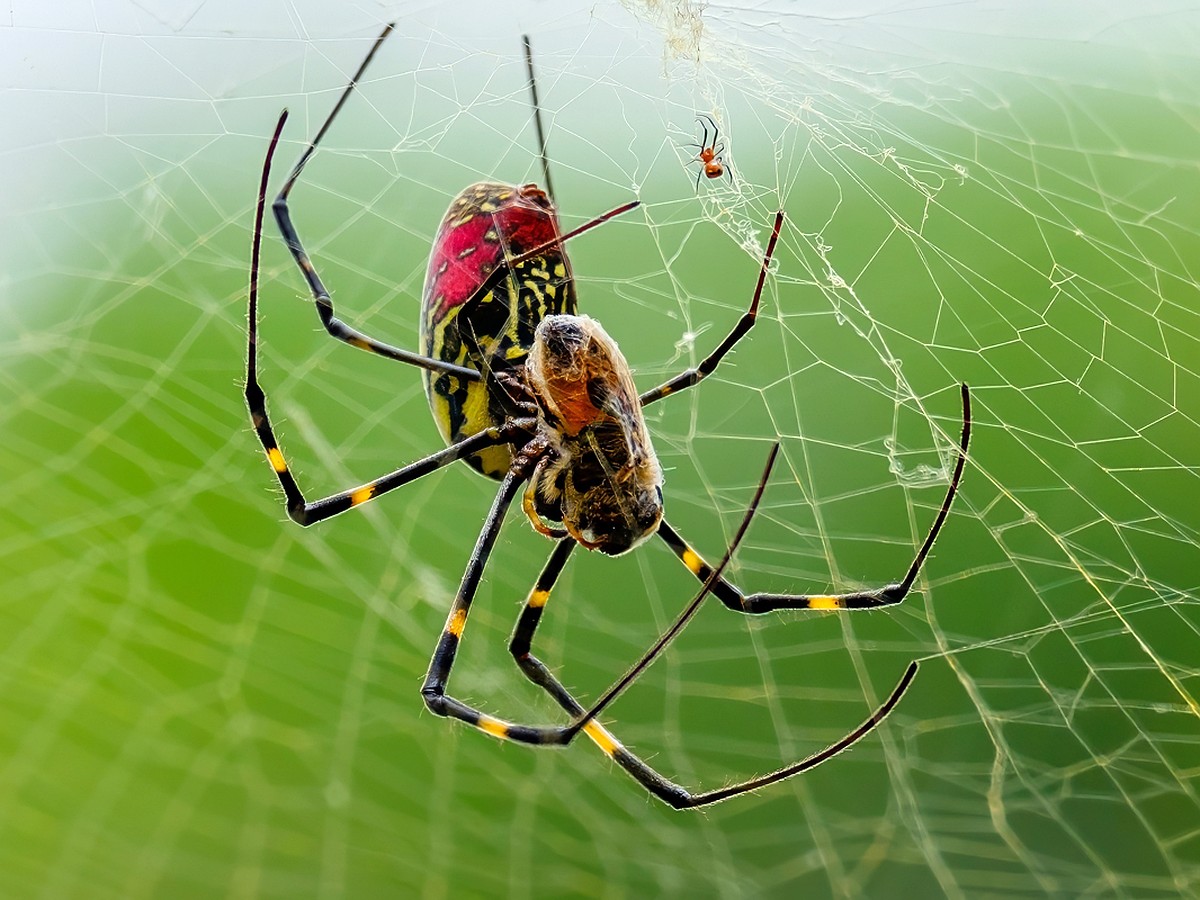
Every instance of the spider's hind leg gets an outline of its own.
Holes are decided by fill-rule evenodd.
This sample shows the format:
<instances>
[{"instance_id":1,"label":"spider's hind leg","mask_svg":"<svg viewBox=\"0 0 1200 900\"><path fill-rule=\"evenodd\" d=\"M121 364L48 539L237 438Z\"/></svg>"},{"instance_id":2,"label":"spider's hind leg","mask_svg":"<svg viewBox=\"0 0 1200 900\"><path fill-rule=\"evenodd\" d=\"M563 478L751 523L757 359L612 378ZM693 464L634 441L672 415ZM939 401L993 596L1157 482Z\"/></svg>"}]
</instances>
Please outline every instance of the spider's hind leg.
<instances>
[{"instance_id":1,"label":"spider's hind leg","mask_svg":"<svg viewBox=\"0 0 1200 900\"><path fill-rule=\"evenodd\" d=\"M845 609L870 609L900 603L909 593L947 518L963 475L971 432L971 413L969 389L965 383L961 387L962 409L962 428L956 463L943 500L935 519L902 580L879 588L838 594L815 595L758 593L745 595L736 585L719 576L712 585L712 591L729 609L748 614L759 614L782 609L807 609L822 610ZM681 561L700 582L707 582L713 570L664 519L660 524L658 534Z\"/></svg>"}]
</instances>

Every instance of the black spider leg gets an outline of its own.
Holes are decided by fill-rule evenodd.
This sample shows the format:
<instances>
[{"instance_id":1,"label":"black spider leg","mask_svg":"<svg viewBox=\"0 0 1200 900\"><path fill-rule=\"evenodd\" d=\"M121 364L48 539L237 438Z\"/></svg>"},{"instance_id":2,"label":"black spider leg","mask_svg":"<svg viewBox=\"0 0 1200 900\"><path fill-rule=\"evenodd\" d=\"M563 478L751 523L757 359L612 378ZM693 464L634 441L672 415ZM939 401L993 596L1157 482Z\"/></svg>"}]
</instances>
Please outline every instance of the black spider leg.
<instances>
[{"instance_id":1,"label":"black spider leg","mask_svg":"<svg viewBox=\"0 0 1200 900\"><path fill-rule=\"evenodd\" d=\"M696 385L715 370L724 357L750 330L756 322L762 292L784 219L784 211L777 212L772 231L760 270L758 281L749 307L718 347L696 367L691 368L661 385L640 395L639 402L644 407L669 395Z\"/></svg>"},{"instance_id":2,"label":"black spider leg","mask_svg":"<svg viewBox=\"0 0 1200 900\"><path fill-rule=\"evenodd\" d=\"M712 592L728 608L747 614L760 614L781 609L869 609L901 603L910 591L947 518L961 480L967 456L971 426L969 387L964 383L961 388L963 422L957 461L941 507L927 535L902 580L876 589L829 595L799 595L760 593L744 595L735 585L719 577L713 585ZM701 581L707 582L713 570L664 519L660 524L658 534L691 572Z\"/></svg>"},{"instance_id":3,"label":"black spider leg","mask_svg":"<svg viewBox=\"0 0 1200 900\"><path fill-rule=\"evenodd\" d=\"M519 663L530 679L543 686L576 717L568 726L535 726L513 723L482 712L447 693L448 682L477 589L510 505L545 451L530 452L529 448L516 455L512 468L503 480L479 534L420 692L428 708L437 715L458 719L493 737L535 745L566 745L582 730L614 759L620 756L631 767L645 766L621 747L620 743L594 719L657 656L694 613L708 590L704 590L677 622L625 676L610 688L590 710L584 711L540 661L520 652L526 636L531 637L551 588L560 573L574 543L564 538L556 547L539 581L526 605L513 640ZM756 509L778 449L774 447L758 490L729 553L744 534Z\"/></svg>"},{"instance_id":4,"label":"black spider leg","mask_svg":"<svg viewBox=\"0 0 1200 900\"><path fill-rule=\"evenodd\" d=\"M284 492L289 517L301 525L310 525L354 507L492 445L526 442L536 423L533 418L520 416L482 431L425 458L358 487L311 502L306 501L280 449L269 420L265 396L257 379L258 277L260 269L262 225L266 189L275 152L288 114L286 108L281 114L265 157L256 212L249 294L249 346L245 395L255 430ZM368 348L386 357L474 379L483 377L479 371L452 365L373 342ZM345 327L332 316L332 307L323 286L292 232L287 244L313 287L319 311L324 297L329 319L322 313L322 322L337 324L329 333ZM390 24L381 34L331 114L293 172L279 199L284 197L382 41L391 30ZM509 262L513 266L639 205L639 201L631 201L576 228L565 235L527 251ZM498 266L465 303L475 305L508 275L509 266ZM359 347L359 333L346 328L347 342ZM281 228L287 238L290 226L284 201ZM275 207L278 219L280 203L277 199Z\"/></svg>"},{"instance_id":5,"label":"black spider leg","mask_svg":"<svg viewBox=\"0 0 1200 900\"><path fill-rule=\"evenodd\" d=\"M929 533L903 580L875 590L833 595L789 595L757 594L745 596L735 586L720 578L712 591L725 605L742 612L758 614L777 609L834 608L859 609L890 605L901 602L908 593L946 518L957 491L965 463L970 431L970 402L968 386L961 386L963 410L963 427L957 464L941 508ZM719 346L697 366L642 394L640 400L643 407L676 392L694 386L714 371L723 358L755 324L762 290L784 218L781 210L777 215L750 306ZM698 579L704 580L711 570L664 519L657 532Z\"/></svg>"},{"instance_id":6,"label":"black spider leg","mask_svg":"<svg viewBox=\"0 0 1200 900\"><path fill-rule=\"evenodd\" d=\"M532 105L540 158L547 195L552 199L556 196L552 188L546 142L534 68L530 38L528 34L522 36L526 69L529 81Z\"/></svg>"},{"instance_id":7,"label":"black spider leg","mask_svg":"<svg viewBox=\"0 0 1200 900\"><path fill-rule=\"evenodd\" d=\"M308 284L322 325L330 335L350 345L384 357L439 372L446 372L469 381L479 380L481 376L478 371L431 358L381 342L351 327L335 316L331 297L304 248L292 222L288 205L288 198L298 179L383 42L393 30L394 23L389 23L379 35L315 136L303 153L288 177L272 206L277 224L291 253Z\"/></svg>"},{"instance_id":8,"label":"black spider leg","mask_svg":"<svg viewBox=\"0 0 1200 900\"><path fill-rule=\"evenodd\" d=\"M725 174L729 177L731 185L734 183L732 169L721 157L724 151L724 145L717 143L719 136L719 128L710 115L701 114L696 117L701 124L703 129L702 142L698 147L701 153L705 150L711 148L712 152L711 160L720 164ZM706 173L706 163L699 153L694 159L700 162L695 187L698 192L701 179ZM708 124L712 125L714 133L710 144L708 137ZM687 146L698 146L693 143Z\"/></svg>"},{"instance_id":9,"label":"black spider leg","mask_svg":"<svg viewBox=\"0 0 1200 900\"><path fill-rule=\"evenodd\" d=\"M287 464L270 424L265 395L258 381L258 281L260 268L262 225L271 164L288 113L284 109L271 139L264 162L256 209L249 288L247 376L245 387L245 396L254 429L284 492L288 514L297 523L307 526L349 509L419 478L432 471L491 446L526 439L536 426L534 418L511 419L498 426L491 427L431 455L358 487L310 503L306 500Z\"/></svg>"},{"instance_id":10,"label":"black spider leg","mask_svg":"<svg viewBox=\"0 0 1200 900\"><path fill-rule=\"evenodd\" d=\"M447 693L447 685L468 618L471 606L487 562L499 534L509 507L528 475L514 467L503 480L487 516L470 557L457 593L451 606L443 632L432 657L421 691L426 706L437 715L458 719L494 737L532 744L566 744L570 739L563 727L540 727L514 724L484 713Z\"/></svg>"},{"instance_id":11,"label":"black spider leg","mask_svg":"<svg viewBox=\"0 0 1200 900\"><path fill-rule=\"evenodd\" d=\"M697 121L701 123L703 131L700 149L701 153L710 146L708 140L708 128L705 120L713 124L714 132L714 143L716 139L716 124L706 115L697 115ZM702 156L698 154L696 158L700 163L698 170L695 188L698 192L701 179L705 172L705 164Z\"/></svg>"},{"instance_id":12,"label":"black spider leg","mask_svg":"<svg viewBox=\"0 0 1200 900\"><path fill-rule=\"evenodd\" d=\"M777 443L772 449L757 490L739 528L717 568L709 572L700 591L645 654L586 711L541 661L530 653L532 639L552 589L575 545L574 541L564 540L557 545L526 601L510 643L510 651L527 677L547 691L574 720L567 730L572 734L582 730L610 757L650 793L677 809L697 808L771 785L818 766L851 746L878 726L897 704L915 677L918 665L913 661L887 699L861 724L842 738L808 757L768 773L714 790L694 793L667 779L622 745L595 717L638 677L682 630L696 613L711 590L721 582L721 575L741 541L759 504L779 448Z\"/></svg>"}]
</instances>

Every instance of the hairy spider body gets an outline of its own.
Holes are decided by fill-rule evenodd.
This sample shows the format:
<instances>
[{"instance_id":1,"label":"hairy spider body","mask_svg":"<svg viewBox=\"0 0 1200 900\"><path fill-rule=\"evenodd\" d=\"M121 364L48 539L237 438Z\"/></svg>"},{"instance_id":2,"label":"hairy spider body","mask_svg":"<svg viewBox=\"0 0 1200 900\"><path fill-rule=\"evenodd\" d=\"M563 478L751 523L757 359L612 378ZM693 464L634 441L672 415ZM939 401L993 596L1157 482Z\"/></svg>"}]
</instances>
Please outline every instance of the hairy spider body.
<instances>
[{"instance_id":1,"label":"hairy spider body","mask_svg":"<svg viewBox=\"0 0 1200 900\"><path fill-rule=\"evenodd\" d=\"M662 472L652 446L630 369L617 345L597 321L587 316L553 315L540 321L526 365L526 380L539 408L539 434L547 447L533 470L525 496L524 510L536 529L551 537L562 537L560 530L548 527L543 520L562 523L566 533L584 547L615 556L628 551L654 534L662 517Z\"/></svg>"},{"instance_id":2,"label":"hairy spider body","mask_svg":"<svg viewBox=\"0 0 1200 900\"><path fill-rule=\"evenodd\" d=\"M456 443L519 414L511 394L496 383L498 375L521 369L539 323L548 315L576 312L575 286L552 201L536 184L517 186L481 182L465 189L452 201L435 236L423 293L420 314L420 345L426 356L479 372L484 378L472 381L447 371L422 370L425 388L435 422L448 445ZM506 443L464 457L470 465L488 477L502 479L512 464L512 452ZM505 275L488 288L489 277L496 273Z\"/></svg>"}]
</instances>

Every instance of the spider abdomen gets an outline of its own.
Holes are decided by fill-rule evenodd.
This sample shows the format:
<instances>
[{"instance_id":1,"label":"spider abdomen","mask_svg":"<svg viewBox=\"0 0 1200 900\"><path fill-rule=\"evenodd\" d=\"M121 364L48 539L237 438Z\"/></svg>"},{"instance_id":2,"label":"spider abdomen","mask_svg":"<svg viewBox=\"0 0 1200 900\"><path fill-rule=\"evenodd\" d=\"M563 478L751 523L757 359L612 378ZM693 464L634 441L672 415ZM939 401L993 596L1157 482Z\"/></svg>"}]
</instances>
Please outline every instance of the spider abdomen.
<instances>
[{"instance_id":1,"label":"spider abdomen","mask_svg":"<svg viewBox=\"0 0 1200 900\"><path fill-rule=\"evenodd\" d=\"M553 243L560 235L555 207L544 191L534 184L519 186L483 182L467 187L451 203L435 237L424 288L421 311L421 349L430 357L490 374L521 367L533 342L536 329L545 316L576 311L576 295L569 262L561 243ZM466 381L451 374L424 371L423 378L432 414L446 443L454 443L501 423L514 412L505 392L496 390L493 379ZM511 449L501 444L465 458L474 468L490 477L501 479L511 466ZM475 296L494 270L528 251L547 244L547 249L510 267L510 272L494 289Z\"/></svg>"}]
</instances>

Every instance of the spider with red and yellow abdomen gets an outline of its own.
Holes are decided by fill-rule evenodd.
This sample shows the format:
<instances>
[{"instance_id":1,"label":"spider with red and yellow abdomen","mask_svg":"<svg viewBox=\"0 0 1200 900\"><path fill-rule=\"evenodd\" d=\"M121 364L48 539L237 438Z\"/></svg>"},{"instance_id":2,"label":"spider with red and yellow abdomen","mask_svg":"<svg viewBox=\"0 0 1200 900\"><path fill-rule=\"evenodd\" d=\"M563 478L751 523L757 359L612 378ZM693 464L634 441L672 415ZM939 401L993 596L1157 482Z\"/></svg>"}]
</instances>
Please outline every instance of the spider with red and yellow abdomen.
<instances>
[{"instance_id":1,"label":"spider with red and yellow abdomen","mask_svg":"<svg viewBox=\"0 0 1200 900\"><path fill-rule=\"evenodd\" d=\"M663 477L643 415L644 407L703 382L752 328L785 218L776 214L749 306L724 339L700 364L639 395L627 360L599 322L577 312L576 287L564 245L570 239L639 205L631 201L563 235L552 198L528 40L525 47L547 189L486 182L470 186L453 199L434 239L420 310L420 353L404 350L370 337L342 322L292 223L288 199L308 161L392 27L387 26L377 40L278 193L272 208L281 234L309 286L321 322L329 334L355 347L422 368L431 412L448 447L358 487L313 501L306 500L277 442L258 377L258 288L262 227L272 160L288 114L281 114L263 164L252 242L246 399L254 429L284 492L289 517L305 527L360 505L460 459L501 484L478 535L421 688L422 699L433 713L458 719L493 737L536 745L566 745L582 731L649 792L677 809L698 807L767 786L823 763L873 730L896 705L917 674L912 662L885 702L842 739L798 762L723 788L694 793L666 779L620 743L597 718L685 626L710 592L731 610L752 615L780 609L871 609L900 603L909 592L949 512L965 463L970 427L969 394L962 386L963 426L956 465L937 516L902 580L877 589L829 595L744 593L722 574L760 499L779 445L774 448L742 525L717 568L708 564L664 518ZM533 637L557 580L576 545L615 557L658 535L703 586L673 624L630 669L586 709L531 651ZM497 718L449 694L449 680L475 595L509 507L523 490L522 507L531 526L556 544L525 602L510 641L510 651L525 677L548 692L571 719L566 725L526 725Z\"/></svg>"}]
</instances>

